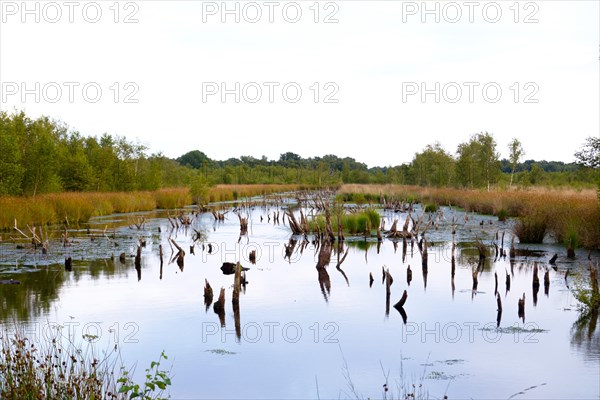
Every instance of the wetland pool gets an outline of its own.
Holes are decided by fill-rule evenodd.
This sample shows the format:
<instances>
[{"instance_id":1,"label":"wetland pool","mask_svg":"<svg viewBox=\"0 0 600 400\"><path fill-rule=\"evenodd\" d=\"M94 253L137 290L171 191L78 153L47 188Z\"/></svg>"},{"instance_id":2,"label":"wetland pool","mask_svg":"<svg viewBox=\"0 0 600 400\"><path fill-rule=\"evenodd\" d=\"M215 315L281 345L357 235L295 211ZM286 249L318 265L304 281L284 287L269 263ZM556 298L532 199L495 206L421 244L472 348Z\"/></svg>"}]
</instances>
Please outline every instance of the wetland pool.
<instances>
[{"instance_id":1,"label":"wetland pool","mask_svg":"<svg viewBox=\"0 0 600 400\"><path fill-rule=\"evenodd\" d=\"M287 204L265 204L241 209L249 220L248 235L240 237L239 218L230 211L223 222L217 222L209 211L193 217L190 226L173 229L165 211L97 217L78 229L68 229L71 243L64 248L57 238L45 255L12 233L3 233L0 245L0 280L13 279L21 284L0 285L2 330L10 331L15 323L33 338L42 340L47 329L57 324L67 328L76 338L85 333L98 336L96 346L109 349L117 343L126 366L137 362L135 377L142 377L144 369L164 351L169 357L173 384L169 389L173 399L218 398L368 398L396 397L414 384L434 398L592 398L600 397L600 331L595 318L582 324L572 290L578 279L586 274L589 252L578 249L576 259L567 259L563 246L517 244L517 257L494 257L495 250L479 265L476 238L489 245L497 234L505 233L504 248L509 248L513 226L494 217L469 214L467 221L462 211L442 206L440 227L427 230L428 268L424 271L417 243L348 236L342 245L332 244L330 264L317 270L320 247L309 234L307 239L293 236L281 209ZM222 274L222 262L239 262L248 269L237 313L232 308L233 275ZM218 297L219 288L226 288L224 320L204 303L203 289L207 279ZM170 237L186 251L183 270L170 260ZM396 218L401 227L407 214L378 209L388 228ZM532 276L537 265L541 282L547 270L550 286L533 293ZM457 221L454 278L451 257L451 218ZM385 266L393 278L390 300L386 305L386 289L381 268ZM135 270L133 256L140 238L146 243L141 252L141 269ZM406 289L408 296L403 315L393 307ZM498 324L495 273L503 311ZM518 316L518 302L525 292L525 317ZM64 271L64 257L73 257L73 271ZM554 253L560 254L554 267L547 263ZM249 251L256 250L256 264L249 262ZM273 212L281 211L280 223L273 222ZM477 289L473 290L473 269L478 277ZM407 283L407 269L410 264L413 279ZM163 264L159 258L159 244L164 249ZM510 291L505 287L507 273L511 280ZM222 209L231 210L234 205L220 204ZM134 225L144 218L142 230ZM597 263L599 253L590 253ZM422 214L417 204L414 215Z\"/></svg>"}]
</instances>

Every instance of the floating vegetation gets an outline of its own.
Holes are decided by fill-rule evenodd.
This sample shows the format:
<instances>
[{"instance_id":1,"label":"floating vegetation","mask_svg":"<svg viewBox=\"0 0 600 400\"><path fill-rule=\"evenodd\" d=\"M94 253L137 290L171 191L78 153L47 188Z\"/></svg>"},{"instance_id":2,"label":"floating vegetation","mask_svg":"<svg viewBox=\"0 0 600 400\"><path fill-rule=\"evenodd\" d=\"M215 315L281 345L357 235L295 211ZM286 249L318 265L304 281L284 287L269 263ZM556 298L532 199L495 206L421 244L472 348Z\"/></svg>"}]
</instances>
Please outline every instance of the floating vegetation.
<instances>
[{"instance_id":1,"label":"floating vegetation","mask_svg":"<svg viewBox=\"0 0 600 400\"><path fill-rule=\"evenodd\" d=\"M237 354L236 352L232 352L224 349L209 349L211 350L206 350L206 352L219 355L233 355Z\"/></svg>"},{"instance_id":2,"label":"floating vegetation","mask_svg":"<svg viewBox=\"0 0 600 400\"><path fill-rule=\"evenodd\" d=\"M460 375L453 375L444 373L446 372L440 371L431 371L425 378L425 379L438 380L450 380L455 379L455 378Z\"/></svg>"},{"instance_id":3,"label":"floating vegetation","mask_svg":"<svg viewBox=\"0 0 600 400\"><path fill-rule=\"evenodd\" d=\"M503 327L496 328L488 327L480 328L479 331L491 332L495 332L503 334L508 334L531 333L542 333L549 332L549 330L538 328L529 328L513 326Z\"/></svg>"}]
</instances>

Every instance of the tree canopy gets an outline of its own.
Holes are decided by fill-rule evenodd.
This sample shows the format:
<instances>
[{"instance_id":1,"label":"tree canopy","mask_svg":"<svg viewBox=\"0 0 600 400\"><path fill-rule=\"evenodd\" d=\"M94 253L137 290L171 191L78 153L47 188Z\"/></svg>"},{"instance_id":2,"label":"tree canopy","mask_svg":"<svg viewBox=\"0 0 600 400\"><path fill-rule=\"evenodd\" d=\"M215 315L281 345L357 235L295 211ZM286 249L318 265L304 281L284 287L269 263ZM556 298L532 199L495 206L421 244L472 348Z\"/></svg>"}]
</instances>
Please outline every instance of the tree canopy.
<instances>
[{"instance_id":1,"label":"tree canopy","mask_svg":"<svg viewBox=\"0 0 600 400\"><path fill-rule=\"evenodd\" d=\"M39 193L66 191L117 191L150 190L172 186L189 186L199 197L210 184L264 184L291 183L321 185L333 185L343 183L411 184L426 186L447 186L477 188L488 188L492 185L508 185L513 176L516 184L523 185L590 185L596 180L594 173L600 164L599 155L600 139L590 137L575 155L577 163L527 160L520 162L523 150L518 140L514 139L509 146L510 160L500 160L495 139L491 133L476 133L458 146L455 153L449 152L438 142L427 145L415 154L411 162L392 166L370 167L352 158L328 154L321 157L305 158L293 152L283 152L277 161L245 155L225 160L214 160L198 148L171 160L160 153L148 155L148 147L138 142L131 142L124 137L105 134L98 137L84 135L67 127L64 123L44 117L32 120L22 112L8 113L0 111L0 195L35 195Z\"/></svg>"}]
</instances>

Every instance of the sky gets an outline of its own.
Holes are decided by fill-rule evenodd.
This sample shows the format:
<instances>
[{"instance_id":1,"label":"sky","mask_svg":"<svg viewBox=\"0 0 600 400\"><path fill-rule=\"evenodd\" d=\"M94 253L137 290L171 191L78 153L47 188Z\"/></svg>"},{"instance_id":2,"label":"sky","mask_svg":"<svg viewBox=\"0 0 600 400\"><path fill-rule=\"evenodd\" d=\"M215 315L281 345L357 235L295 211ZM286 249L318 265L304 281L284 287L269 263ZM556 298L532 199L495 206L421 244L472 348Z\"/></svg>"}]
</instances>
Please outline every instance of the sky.
<instances>
[{"instance_id":1,"label":"sky","mask_svg":"<svg viewBox=\"0 0 600 400\"><path fill-rule=\"evenodd\" d=\"M245 155L275 159L289 151L308 157L332 154L351 157L370 166L397 165L411 161L415 153L437 140L451 153L474 133L487 132L494 134L501 157L508 157L508 142L515 137L522 142L527 159L571 162L587 136L600 136L600 9L598 1L426 1L293 1L117 1L1 1L0 6L0 109L4 111L24 110L30 117L49 116L86 135L118 134L174 159L195 148L218 160Z\"/></svg>"}]
</instances>

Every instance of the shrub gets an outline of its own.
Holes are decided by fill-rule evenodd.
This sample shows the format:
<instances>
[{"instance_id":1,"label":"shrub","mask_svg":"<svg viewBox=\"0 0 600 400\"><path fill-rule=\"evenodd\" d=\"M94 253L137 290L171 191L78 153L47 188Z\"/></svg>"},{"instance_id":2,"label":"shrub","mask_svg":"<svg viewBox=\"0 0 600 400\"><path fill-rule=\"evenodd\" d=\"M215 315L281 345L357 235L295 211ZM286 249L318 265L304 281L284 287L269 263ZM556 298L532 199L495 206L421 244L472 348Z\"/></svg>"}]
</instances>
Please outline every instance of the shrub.
<instances>
[{"instance_id":1,"label":"shrub","mask_svg":"<svg viewBox=\"0 0 600 400\"><path fill-rule=\"evenodd\" d=\"M424 211L427 212L437 212L438 208L436 204L427 204L425 207Z\"/></svg>"},{"instance_id":2,"label":"shrub","mask_svg":"<svg viewBox=\"0 0 600 400\"><path fill-rule=\"evenodd\" d=\"M507 220L508 218L508 211L505 209L503 208L499 210L496 215L497 215L499 221L503 222Z\"/></svg>"},{"instance_id":3,"label":"shrub","mask_svg":"<svg viewBox=\"0 0 600 400\"><path fill-rule=\"evenodd\" d=\"M543 243L546 234L547 226L547 220L545 216L533 215L531 216L526 216L520 217L514 228L514 232L521 243Z\"/></svg>"}]
</instances>

